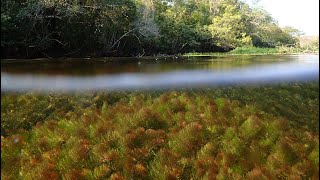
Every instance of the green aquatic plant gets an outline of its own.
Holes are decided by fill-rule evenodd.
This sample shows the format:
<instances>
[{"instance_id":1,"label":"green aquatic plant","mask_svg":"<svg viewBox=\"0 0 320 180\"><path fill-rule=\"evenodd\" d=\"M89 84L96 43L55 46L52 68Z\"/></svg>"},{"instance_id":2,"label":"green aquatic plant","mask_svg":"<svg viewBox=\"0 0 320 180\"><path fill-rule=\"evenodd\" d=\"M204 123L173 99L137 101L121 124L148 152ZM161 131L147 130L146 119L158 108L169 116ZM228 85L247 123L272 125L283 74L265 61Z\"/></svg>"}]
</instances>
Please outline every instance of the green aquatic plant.
<instances>
[{"instance_id":1,"label":"green aquatic plant","mask_svg":"<svg viewBox=\"0 0 320 180\"><path fill-rule=\"evenodd\" d=\"M256 116L251 116L245 121L244 121L240 127L240 132L244 138L249 139L255 137L259 131L260 131L262 127L261 128L262 123L260 119Z\"/></svg>"},{"instance_id":2,"label":"green aquatic plant","mask_svg":"<svg viewBox=\"0 0 320 180\"><path fill-rule=\"evenodd\" d=\"M137 126L142 127L143 127L146 129L167 129L168 124L167 123L166 121L161 118L160 114L153 111L149 108L141 108L137 113Z\"/></svg>"},{"instance_id":3,"label":"green aquatic plant","mask_svg":"<svg viewBox=\"0 0 320 180\"><path fill-rule=\"evenodd\" d=\"M223 136L222 141L221 139L222 145L222 149L225 151L223 152L229 153L236 156L240 156L244 150L245 146L244 142L238 136L235 129L230 127L228 128L227 128L224 135Z\"/></svg>"},{"instance_id":4,"label":"green aquatic plant","mask_svg":"<svg viewBox=\"0 0 320 180\"><path fill-rule=\"evenodd\" d=\"M268 178L266 177L261 169L262 168L257 167L255 168L246 174L246 179L251 180L261 179L262 180L267 180Z\"/></svg>"},{"instance_id":5,"label":"green aquatic plant","mask_svg":"<svg viewBox=\"0 0 320 180\"><path fill-rule=\"evenodd\" d=\"M182 156L187 157L194 155L200 148L204 143L206 139L202 130L202 125L196 122L187 125L181 130L176 134L171 135L171 137L168 143L170 149L171 149L175 152L182 155Z\"/></svg>"},{"instance_id":6,"label":"green aquatic plant","mask_svg":"<svg viewBox=\"0 0 320 180\"><path fill-rule=\"evenodd\" d=\"M52 97L43 96L43 101L47 102L46 98L56 99L67 98L66 102L71 102L73 108L69 109L62 113L55 107L49 116L43 116L44 120L39 121L26 129L12 130L1 137L1 178L6 179L71 179L212 179L256 179L299 178L306 179L319 177L319 133L308 126L297 126L289 116L283 117L264 109L256 102L250 104L245 95L241 98L234 100L228 98L223 95L224 91L220 89L216 92L212 90L204 91L176 91L152 93L133 92L126 94L115 94L116 98L111 98L112 93L104 93L77 95L56 95ZM11 106L9 102L15 102L11 95L2 98L5 103L3 117L13 108L14 113L1 121L7 121L15 116L20 117L23 112L21 107ZM30 94L15 95L21 100L22 105L30 103L24 102L30 98ZM314 93L303 94L294 89L294 93L300 96L317 98ZM26 111L32 114L38 113L35 105ZM235 90L226 91L236 97ZM313 106L317 106L316 101L308 100ZM290 92L286 90L282 92L288 97ZM304 114L303 116L313 118L314 116ZM305 100L297 96L301 102ZM32 96L39 97L34 93Z\"/></svg>"},{"instance_id":7,"label":"green aquatic plant","mask_svg":"<svg viewBox=\"0 0 320 180\"><path fill-rule=\"evenodd\" d=\"M312 161L315 165L319 164L319 146L316 146L313 151L309 154L308 159Z\"/></svg>"},{"instance_id":8,"label":"green aquatic plant","mask_svg":"<svg viewBox=\"0 0 320 180\"><path fill-rule=\"evenodd\" d=\"M63 111L68 109L72 106L67 99L63 97L55 98L48 97L43 95L35 95L31 93L23 96L19 96L14 94L7 95L5 96L1 96L1 112L1 120L2 118L1 129L2 127L1 134L3 135L16 133L14 131L20 128L29 129L38 122L48 120L52 118L52 112L60 115ZM61 103L66 100L63 105Z\"/></svg>"}]
</instances>

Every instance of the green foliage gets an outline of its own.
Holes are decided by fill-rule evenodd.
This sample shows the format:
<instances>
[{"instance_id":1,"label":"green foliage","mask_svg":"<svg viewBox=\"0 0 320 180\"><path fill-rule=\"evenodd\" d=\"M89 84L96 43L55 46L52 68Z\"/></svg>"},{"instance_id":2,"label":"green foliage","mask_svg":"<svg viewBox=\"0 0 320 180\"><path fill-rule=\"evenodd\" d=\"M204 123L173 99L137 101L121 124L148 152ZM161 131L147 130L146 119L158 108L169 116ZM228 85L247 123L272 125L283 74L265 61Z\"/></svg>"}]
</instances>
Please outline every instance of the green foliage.
<instances>
[{"instance_id":1,"label":"green foliage","mask_svg":"<svg viewBox=\"0 0 320 180\"><path fill-rule=\"evenodd\" d=\"M233 55L274 55L281 54L279 55L286 54L299 54L310 53L317 54L318 52L318 47L313 46L299 47L292 47L280 46L273 48L266 48L250 46L244 46L242 47L238 47L228 52L219 53L219 52L206 53L194 52L190 53L186 53L182 56L194 57L192 56L219 56L221 57Z\"/></svg>"},{"instance_id":2,"label":"green foliage","mask_svg":"<svg viewBox=\"0 0 320 180\"><path fill-rule=\"evenodd\" d=\"M298 46L298 37L301 33L292 27L280 28L268 13L262 9L250 8L248 4L238 0L201 0L175 1L173 5L167 4L160 0L143 0L99 1L95 0L85 1L43 0L38 1L32 0L18 1L8 0L2 2L1 17L2 22L1 27L1 45L4 49L5 56L15 56L30 57L45 56L56 53L61 56L69 56L73 55L84 56L90 55L94 56L137 56L161 54L174 54L188 52L221 52L244 46L266 47L285 46Z\"/></svg>"},{"instance_id":3,"label":"green foliage","mask_svg":"<svg viewBox=\"0 0 320 180\"><path fill-rule=\"evenodd\" d=\"M300 36L299 39L299 43L300 47L298 48L302 49L300 50L306 53L319 53L319 36Z\"/></svg>"},{"instance_id":4,"label":"green foliage","mask_svg":"<svg viewBox=\"0 0 320 180\"><path fill-rule=\"evenodd\" d=\"M298 40L295 35L295 34L292 33L293 28L287 28L281 29L269 13L262 9L258 8L253 8L255 9L247 9L247 19L251 20L246 22L248 29L246 30L248 30L247 34L251 37L253 46L260 47L266 47L287 46L295 46L298 44Z\"/></svg>"},{"instance_id":5,"label":"green foliage","mask_svg":"<svg viewBox=\"0 0 320 180\"><path fill-rule=\"evenodd\" d=\"M277 54L281 52L281 51L276 48L266 48L250 47L238 47L233 50L227 53L230 54Z\"/></svg>"},{"instance_id":6,"label":"green foliage","mask_svg":"<svg viewBox=\"0 0 320 180\"><path fill-rule=\"evenodd\" d=\"M217 43L217 45L222 46L228 48L234 48L239 46L250 45L251 43L251 37L247 35L245 29L244 18L239 9L240 4L236 1L224 1L221 6L221 13L218 15L213 17L212 24L208 26L209 30L212 34L213 38Z\"/></svg>"}]
</instances>

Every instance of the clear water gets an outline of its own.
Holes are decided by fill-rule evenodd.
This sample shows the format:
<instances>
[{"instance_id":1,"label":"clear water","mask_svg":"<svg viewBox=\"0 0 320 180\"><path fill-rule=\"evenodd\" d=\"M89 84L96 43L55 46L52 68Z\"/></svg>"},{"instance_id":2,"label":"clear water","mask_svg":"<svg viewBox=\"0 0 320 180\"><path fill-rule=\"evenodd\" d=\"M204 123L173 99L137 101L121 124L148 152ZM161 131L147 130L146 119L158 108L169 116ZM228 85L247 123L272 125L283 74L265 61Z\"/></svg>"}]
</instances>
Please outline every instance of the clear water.
<instances>
[{"instance_id":1,"label":"clear water","mask_svg":"<svg viewBox=\"0 0 320 180\"><path fill-rule=\"evenodd\" d=\"M247 179L319 179L319 55L269 55L265 56L191 57L123 58L78 59L48 60L44 59L28 60L1 60L1 179L7 179L104 179L199 179L203 178L232 179L238 178Z\"/></svg>"}]
</instances>

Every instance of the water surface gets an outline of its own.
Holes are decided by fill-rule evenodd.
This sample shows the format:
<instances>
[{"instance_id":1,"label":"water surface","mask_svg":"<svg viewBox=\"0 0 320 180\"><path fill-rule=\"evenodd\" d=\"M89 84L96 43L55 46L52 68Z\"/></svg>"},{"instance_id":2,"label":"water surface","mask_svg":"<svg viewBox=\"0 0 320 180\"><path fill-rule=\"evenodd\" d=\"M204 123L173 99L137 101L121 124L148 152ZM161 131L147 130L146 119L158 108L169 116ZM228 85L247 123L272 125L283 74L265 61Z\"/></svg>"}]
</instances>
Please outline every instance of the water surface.
<instances>
[{"instance_id":1,"label":"water surface","mask_svg":"<svg viewBox=\"0 0 320 180\"><path fill-rule=\"evenodd\" d=\"M212 87L230 85L255 84L266 84L279 82L302 81L318 80L319 72L319 56L315 55L268 55L264 56L239 56L217 57L169 57L147 58L120 58L74 59L52 60L43 59L29 60L1 60L1 91L18 91L37 90L42 91L61 90L65 91L84 90L105 90L148 89L184 88L201 87Z\"/></svg>"}]
</instances>

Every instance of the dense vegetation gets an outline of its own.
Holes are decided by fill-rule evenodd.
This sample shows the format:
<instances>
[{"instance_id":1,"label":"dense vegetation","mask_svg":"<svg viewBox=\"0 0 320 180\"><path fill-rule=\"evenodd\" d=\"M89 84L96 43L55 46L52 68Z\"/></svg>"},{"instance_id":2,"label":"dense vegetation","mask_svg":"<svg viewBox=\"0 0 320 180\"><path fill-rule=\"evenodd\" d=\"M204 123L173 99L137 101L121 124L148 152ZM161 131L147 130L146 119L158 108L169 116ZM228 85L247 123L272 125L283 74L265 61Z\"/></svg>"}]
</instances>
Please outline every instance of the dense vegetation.
<instances>
[{"instance_id":1,"label":"dense vegetation","mask_svg":"<svg viewBox=\"0 0 320 180\"><path fill-rule=\"evenodd\" d=\"M300 47L303 51L308 52L314 52L319 53L319 36L301 36L300 38L299 36Z\"/></svg>"},{"instance_id":2,"label":"dense vegetation","mask_svg":"<svg viewBox=\"0 0 320 180\"><path fill-rule=\"evenodd\" d=\"M310 83L297 83L260 87L231 87L218 89L159 92L114 92L84 93L71 95L55 93L48 95L30 93L22 94L2 94L1 99L1 179L62 179L179 179L210 179L214 178L221 179L319 179L319 173L319 82Z\"/></svg>"},{"instance_id":3,"label":"dense vegetation","mask_svg":"<svg viewBox=\"0 0 320 180\"><path fill-rule=\"evenodd\" d=\"M242 46L273 47L281 45L292 46L297 45L299 31L290 27L280 28L272 17L262 9L251 7L240 0L176 0L170 3L165 0L57 0L6 0L1 2L1 48L3 57L73 56L135 56L192 52L203 52L226 51Z\"/></svg>"},{"instance_id":4,"label":"dense vegetation","mask_svg":"<svg viewBox=\"0 0 320 180\"><path fill-rule=\"evenodd\" d=\"M251 47L238 47L230 51L226 52L194 52L184 53L183 56L215 56L242 55L274 55L278 54L282 55L289 54L287 55L300 54L318 54L319 52L319 44L311 43L304 46L298 47L290 47L280 46L275 48L271 48Z\"/></svg>"}]
</instances>

